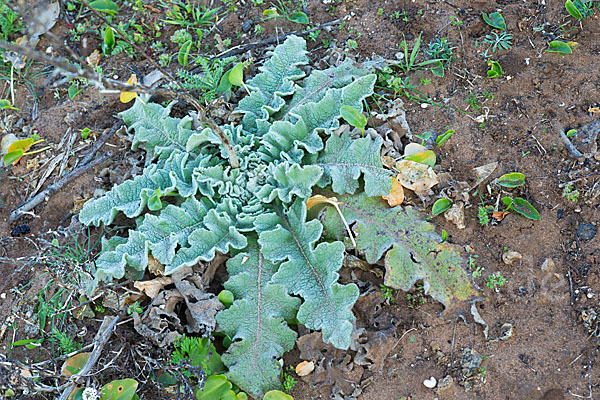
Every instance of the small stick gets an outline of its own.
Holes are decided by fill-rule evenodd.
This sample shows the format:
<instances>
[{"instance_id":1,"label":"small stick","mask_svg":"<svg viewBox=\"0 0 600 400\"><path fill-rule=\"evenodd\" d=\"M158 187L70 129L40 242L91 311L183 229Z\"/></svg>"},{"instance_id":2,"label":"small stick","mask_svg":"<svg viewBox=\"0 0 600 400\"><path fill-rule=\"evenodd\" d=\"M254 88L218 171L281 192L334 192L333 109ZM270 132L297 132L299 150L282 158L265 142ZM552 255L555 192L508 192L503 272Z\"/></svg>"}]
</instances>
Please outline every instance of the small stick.
<instances>
[{"instance_id":1,"label":"small stick","mask_svg":"<svg viewBox=\"0 0 600 400\"><path fill-rule=\"evenodd\" d=\"M80 166L58 181L54 183L21 206L13 211L10 215L9 222L14 222L24 214L30 211L35 207L40 204L48 197L59 191L62 187L85 172L107 160L113 155L112 151L108 151L89 163Z\"/></svg>"},{"instance_id":2,"label":"small stick","mask_svg":"<svg viewBox=\"0 0 600 400\"><path fill-rule=\"evenodd\" d=\"M73 375L72 380L76 381L80 378L86 376L94 366L100 357L104 346L108 341L116 325L119 320L119 316L113 317L112 321L108 322L110 317L106 316L104 320L102 326L107 325L103 331L97 335L94 341L94 347L87 362L77 374ZM62 392L59 400L67 400L75 387L75 383L70 383Z\"/></svg>"},{"instance_id":3,"label":"small stick","mask_svg":"<svg viewBox=\"0 0 600 400\"><path fill-rule=\"evenodd\" d=\"M291 35L303 36L307 36L308 34L325 27L341 23L344 19L344 17L335 20L321 24L311 29L301 32L292 32L273 37L257 42L249 43L245 45L239 45L225 51L210 58L210 61L223 58L227 56L230 56L242 54L250 50L278 43ZM200 66L190 71L194 73L200 70Z\"/></svg>"},{"instance_id":4,"label":"small stick","mask_svg":"<svg viewBox=\"0 0 600 400\"><path fill-rule=\"evenodd\" d=\"M569 151L573 156L577 158L581 158L585 156L578 150L576 148L571 142L564 132L564 130L560 128L559 133L561 138Z\"/></svg>"}]
</instances>

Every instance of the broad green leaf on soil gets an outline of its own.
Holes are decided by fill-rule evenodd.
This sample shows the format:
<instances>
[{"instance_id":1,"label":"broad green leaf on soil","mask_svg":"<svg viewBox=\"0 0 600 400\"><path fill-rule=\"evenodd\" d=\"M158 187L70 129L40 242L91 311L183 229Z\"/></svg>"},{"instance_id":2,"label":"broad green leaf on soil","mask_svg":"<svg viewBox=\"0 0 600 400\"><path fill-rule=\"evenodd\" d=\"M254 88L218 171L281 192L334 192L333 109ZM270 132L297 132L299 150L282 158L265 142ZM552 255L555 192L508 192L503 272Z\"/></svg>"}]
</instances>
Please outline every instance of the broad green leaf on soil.
<instances>
[{"instance_id":1,"label":"broad green leaf on soil","mask_svg":"<svg viewBox=\"0 0 600 400\"><path fill-rule=\"evenodd\" d=\"M133 379L123 379L121 380L115 380L109 383L102 387L100 396L101 400L130 400L134 398L138 386L138 382Z\"/></svg>"},{"instance_id":2,"label":"broad green leaf on soil","mask_svg":"<svg viewBox=\"0 0 600 400\"><path fill-rule=\"evenodd\" d=\"M322 226L318 220L306 221L306 205L300 198L287 211L277 210L277 214L266 214L259 217L256 223L257 229L260 233L259 241L266 259L276 262L284 261L272 279L272 283L285 285L290 293L301 296L304 301L299 310L297 317L299 322L314 330L322 330L323 341L341 349L347 349L350 344L350 337L355 318L351 310L358 296L358 288L355 284L342 285L336 282L340 276L337 272L341 267L344 254L344 245L340 242L314 244L321 238Z\"/></svg>"},{"instance_id":3,"label":"broad green leaf on soil","mask_svg":"<svg viewBox=\"0 0 600 400\"><path fill-rule=\"evenodd\" d=\"M517 187L523 185L525 182L525 175L521 173L516 172L512 173L505 174L498 178L497 183L501 186L511 188Z\"/></svg>"},{"instance_id":4,"label":"broad green leaf on soil","mask_svg":"<svg viewBox=\"0 0 600 400\"><path fill-rule=\"evenodd\" d=\"M195 394L197 400L219 400L232 388L232 384L225 375L212 375L207 378L205 382L202 390L197 390Z\"/></svg>"},{"instance_id":5,"label":"broad green leaf on soil","mask_svg":"<svg viewBox=\"0 0 600 400\"><path fill-rule=\"evenodd\" d=\"M441 241L432 224L426 222L424 217L411 207L407 207L403 210L400 206L391 209L382 199L369 197L363 193L355 195L338 196L341 210L349 224L354 224L353 228L359 252L365 255L367 262L374 264L383 256L386 269L384 284L390 287L407 291L419 280L423 280L426 292L446 307L446 311L458 312L467 311L467 302L475 300L479 292L473 285L468 275L463 268L466 264L457 247ZM343 225L335 221L325 221L332 218L339 218L336 213L325 210L322 216L327 227L334 230L328 236L342 239L344 235Z\"/></svg>"},{"instance_id":6,"label":"broad green leaf on soil","mask_svg":"<svg viewBox=\"0 0 600 400\"><path fill-rule=\"evenodd\" d=\"M451 205L451 201L449 199L445 198L441 198L436 201L432 207L432 214L435 216L444 212L449 209Z\"/></svg>"},{"instance_id":7,"label":"broad green leaf on soil","mask_svg":"<svg viewBox=\"0 0 600 400\"><path fill-rule=\"evenodd\" d=\"M233 305L217 314L217 321L220 327L234 342L222 356L222 360L229 369L227 375L231 381L255 398L259 398L267 391L280 388L281 367L277 360L293 347L297 336L284 322L294 320L301 300L288 295L286 287L282 285L271 283L271 279L278 269L281 263L267 260L260 250L255 238L249 241L248 250L227 261L227 268L230 278L223 286L233 294L235 300Z\"/></svg>"},{"instance_id":8,"label":"broad green leaf on soil","mask_svg":"<svg viewBox=\"0 0 600 400\"><path fill-rule=\"evenodd\" d=\"M97 11L104 12L114 16L115 15L117 14L118 10L118 5L114 2L111 0L95 0L89 3L90 7Z\"/></svg>"},{"instance_id":9,"label":"broad green leaf on soil","mask_svg":"<svg viewBox=\"0 0 600 400\"><path fill-rule=\"evenodd\" d=\"M540 220L540 214L529 202L522 198L517 197L513 199L512 205L512 209L516 212L530 219L535 220Z\"/></svg>"},{"instance_id":10,"label":"broad green leaf on soil","mask_svg":"<svg viewBox=\"0 0 600 400\"><path fill-rule=\"evenodd\" d=\"M79 353L67 359L63 364L61 370L61 374L65 376L71 376L77 374L83 367L87 362L91 354L92 353Z\"/></svg>"},{"instance_id":11,"label":"broad green leaf on soil","mask_svg":"<svg viewBox=\"0 0 600 400\"><path fill-rule=\"evenodd\" d=\"M315 163L324 169L323 176L318 184L322 187L332 184L333 190L338 194L353 193L359 188L360 182L359 178L362 172L364 179L366 193L370 196L376 196L389 195L391 188L391 175L382 165L380 154L383 139L378 136L374 139L369 136L353 140L347 133L340 137L336 135L331 135L326 143L325 149Z\"/></svg>"},{"instance_id":12,"label":"broad green leaf on soil","mask_svg":"<svg viewBox=\"0 0 600 400\"><path fill-rule=\"evenodd\" d=\"M267 393L266 393L263 399L264 400L293 400L293 397L285 393L278 390L274 390Z\"/></svg>"},{"instance_id":13,"label":"broad green leaf on soil","mask_svg":"<svg viewBox=\"0 0 600 400\"><path fill-rule=\"evenodd\" d=\"M486 13L482 13L483 18L486 23L494 28L496 28L502 30L506 30L506 24L504 19L502 15L498 12L494 12L489 14L489 17Z\"/></svg>"},{"instance_id":14,"label":"broad green leaf on soil","mask_svg":"<svg viewBox=\"0 0 600 400\"><path fill-rule=\"evenodd\" d=\"M303 24L309 24L309 20L307 15L303 12L299 11L296 11L292 13L288 19L292 22Z\"/></svg>"},{"instance_id":15,"label":"broad green leaf on soil","mask_svg":"<svg viewBox=\"0 0 600 400\"><path fill-rule=\"evenodd\" d=\"M573 49L577 46L577 42L568 42L566 43L562 41L558 40L553 41L549 43L549 48L547 52L557 53L561 55L573 54Z\"/></svg>"}]
</instances>

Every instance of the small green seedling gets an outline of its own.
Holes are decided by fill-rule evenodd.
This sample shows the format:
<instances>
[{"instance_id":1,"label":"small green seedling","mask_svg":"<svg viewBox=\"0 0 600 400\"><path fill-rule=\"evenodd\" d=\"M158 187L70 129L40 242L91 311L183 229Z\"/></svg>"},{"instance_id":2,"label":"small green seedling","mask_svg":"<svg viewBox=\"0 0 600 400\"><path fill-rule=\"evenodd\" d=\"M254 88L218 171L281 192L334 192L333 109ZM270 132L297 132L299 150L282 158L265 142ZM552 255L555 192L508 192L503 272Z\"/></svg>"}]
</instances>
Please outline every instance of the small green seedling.
<instances>
[{"instance_id":1,"label":"small green seedling","mask_svg":"<svg viewBox=\"0 0 600 400\"><path fill-rule=\"evenodd\" d=\"M442 228L441 239L441 243L443 243L447 241L448 235L447 231L443 229Z\"/></svg>"},{"instance_id":2,"label":"small green seedling","mask_svg":"<svg viewBox=\"0 0 600 400\"><path fill-rule=\"evenodd\" d=\"M144 311L137 300L136 302L128 306L127 313L130 315L134 314L132 313L140 314Z\"/></svg>"},{"instance_id":3,"label":"small green seedling","mask_svg":"<svg viewBox=\"0 0 600 400\"><path fill-rule=\"evenodd\" d=\"M578 131L575 129L571 129L566 132L566 136L570 138L575 136L576 134L577 136Z\"/></svg>"},{"instance_id":4,"label":"small green seedling","mask_svg":"<svg viewBox=\"0 0 600 400\"><path fill-rule=\"evenodd\" d=\"M582 20L593 14L594 2L590 1L585 2L578 0L573 1L567 0L565 4L565 7L568 13L573 17L579 20Z\"/></svg>"},{"instance_id":5,"label":"small green seedling","mask_svg":"<svg viewBox=\"0 0 600 400\"><path fill-rule=\"evenodd\" d=\"M438 147L439 147L454 134L455 130L451 129L448 129L447 131L437 137L435 142Z\"/></svg>"},{"instance_id":6,"label":"small green seedling","mask_svg":"<svg viewBox=\"0 0 600 400\"><path fill-rule=\"evenodd\" d=\"M189 40L182 44L182 45L179 50L178 55L178 60L179 64L185 67L188 66L188 60L189 56L192 46L192 40Z\"/></svg>"},{"instance_id":7,"label":"small green seedling","mask_svg":"<svg viewBox=\"0 0 600 400\"><path fill-rule=\"evenodd\" d=\"M382 291L381 296L386 300L384 301L388 304L394 304L395 302L394 289L386 286L384 284L380 284L380 287Z\"/></svg>"},{"instance_id":8,"label":"small green seedling","mask_svg":"<svg viewBox=\"0 0 600 400\"><path fill-rule=\"evenodd\" d=\"M494 290L505 285L507 283L506 279L502 276L500 272L495 272L487 277L486 280L486 286L491 289Z\"/></svg>"},{"instance_id":9,"label":"small green seedling","mask_svg":"<svg viewBox=\"0 0 600 400\"><path fill-rule=\"evenodd\" d=\"M429 131L425 131L423 134L419 135L415 134L414 136L420 139L421 139L421 145L424 145L426 141L430 139L432 135L432 131L428 130Z\"/></svg>"},{"instance_id":10,"label":"small green seedling","mask_svg":"<svg viewBox=\"0 0 600 400\"><path fill-rule=\"evenodd\" d=\"M451 206L451 202L449 199L445 198L440 198L433 204L432 209L432 214L435 216L440 214L444 212L450 208Z\"/></svg>"},{"instance_id":11,"label":"small green seedling","mask_svg":"<svg viewBox=\"0 0 600 400\"><path fill-rule=\"evenodd\" d=\"M81 130L81 138L84 140L86 140L89 136L91 132L92 131L88 128L85 128Z\"/></svg>"},{"instance_id":12,"label":"small green seedling","mask_svg":"<svg viewBox=\"0 0 600 400\"><path fill-rule=\"evenodd\" d=\"M547 52L556 53L560 55L565 55L572 54L577 44L576 42L564 42L559 40L555 40L549 43L549 48L546 50Z\"/></svg>"},{"instance_id":13,"label":"small green seedling","mask_svg":"<svg viewBox=\"0 0 600 400\"><path fill-rule=\"evenodd\" d=\"M525 175L521 173L515 172L511 173L505 174L498 178L497 183L501 186L509 188L513 188L524 185L525 181Z\"/></svg>"},{"instance_id":14,"label":"small green seedling","mask_svg":"<svg viewBox=\"0 0 600 400\"><path fill-rule=\"evenodd\" d=\"M293 367L289 366L288 365L287 372L283 372L282 383L282 387L285 392L289 392L292 391L297 382L291 375L292 371L294 371Z\"/></svg>"},{"instance_id":15,"label":"small green seedling","mask_svg":"<svg viewBox=\"0 0 600 400\"><path fill-rule=\"evenodd\" d=\"M514 211L530 219L535 220L540 220L540 214L529 202L522 198L518 197L512 198L507 196L502 198L502 200L506 207L505 211Z\"/></svg>"},{"instance_id":16,"label":"small green seedling","mask_svg":"<svg viewBox=\"0 0 600 400\"><path fill-rule=\"evenodd\" d=\"M110 53L111 53L115 46L116 41L115 38L114 31L111 27L107 26L105 29L103 41L102 46L102 52L106 55Z\"/></svg>"},{"instance_id":17,"label":"small green seedling","mask_svg":"<svg viewBox=\"0 0 600 400\"><path fill-rule=\"evenodd\" d=\"M478 219L481 226L489 226L490 220L488 212L485 206L480 205L478 208Z\"/></svg>"},{"instance_id":18,"label":"small green seedling","mask_svg":"<svg viewBox=\"0 0 600 400\"><path fill-rule=\"evenodd\" d=\"M500 12L496 12L490 13L488 16L487 14L482 12L482 16L484 20L486 23L494 28L501 30L506 30L506 25L505 21L503 17Z\"/></svg>"},{"instance_id":19,"label":"small green seedling","mask_svg":"<svg viewBox=\"0 0 600 400\"><path fill-rule=\"evenodd\" d=\"M487 71L487 76L490 78L497 78L502 77L503 73L502 67L500 66L499 62L490 60L488 61L488 65L491 69Z\"/></svg>"},{"instance_id":20,"label":"small green seedling","mask_svg":"<svg viewBox=\"0 0 600 400\"><path fill-rule=\"evenodd\" d=\"M409 49L408 44L405 37L401 43L401 47L403 47L404 55L403 62L400 62L398 65L404 73L406 73L424 66L432 64L436 64L444 60L439 59L435 59L427 60L416 64L416 59L419 53L421 41L422 33L420 33L418 37L412 50L409 56Z\"/></svg>"},{"instance_id":21,"label":"small green seedling","mask_svg":"<svg viewBox=\"0 0 600 400\"><path fill-rule=\"evenodd\" d=\"M570 185L566 185L563 189L562 196L563 197L570 201L575 203L578 202L579 197L580 193L577 189L573 189L573 184L568 184Z\"/></svg>"},{"instance_id":22,"label":"small green seedling","mask_svg":"<svg viewBox=\"0 0 600 400\"><path fill-rule=\"evenodd\" d=\"M251 61L247 60L248 61L241 62L235 65L230 71L228 75L228 79L232 86L241 86L245 89L247 93L250 93L248 88L244 82L243 77L244 69L249 65Z\"/></svg>"},{"instance_id":23,"label":"small green seedling","mask_svg":"<svg viewBox=\"0 0 600 400\"><path fill-rule=\"evenodd\" d=\"M343 119L347 122L353 127L361 129L363 137L365 133L364 129L367 123L367 119L360 111L353 107L348 105L343 105L345 106L340 107L340 113Z\"/></svg>"}]
</instances>

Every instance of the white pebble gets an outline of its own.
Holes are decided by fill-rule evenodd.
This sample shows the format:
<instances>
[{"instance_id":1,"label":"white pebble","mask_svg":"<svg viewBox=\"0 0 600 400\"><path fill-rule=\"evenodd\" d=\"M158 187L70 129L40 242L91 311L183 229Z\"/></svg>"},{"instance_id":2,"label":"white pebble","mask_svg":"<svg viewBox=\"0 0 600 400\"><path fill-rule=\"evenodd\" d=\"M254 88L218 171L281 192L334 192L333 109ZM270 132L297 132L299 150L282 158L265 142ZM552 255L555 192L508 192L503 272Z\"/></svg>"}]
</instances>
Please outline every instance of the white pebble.
<instances>
[{"instance_id":1,"label":"white pebble","mask_svg":"<svg viewBox=\"0 0 600 400\"><path fill-rule=\"evenodd\" d=\"M426 109L429 105L428 103L421 103L421 108Z\"/></svg>"},{"instance_id":2,"label":"white pebble","mask_svg":"<svg viewBox=\"0 0 600 400\"><path fill-rule=\"evenodd\" d=\"M437 386L437 381L435 377L434 378L433 376L428 379L426 379L423 381L423 385L428 388L431 389L435 388L436 384Z\"/></svg>"}]
</instances>

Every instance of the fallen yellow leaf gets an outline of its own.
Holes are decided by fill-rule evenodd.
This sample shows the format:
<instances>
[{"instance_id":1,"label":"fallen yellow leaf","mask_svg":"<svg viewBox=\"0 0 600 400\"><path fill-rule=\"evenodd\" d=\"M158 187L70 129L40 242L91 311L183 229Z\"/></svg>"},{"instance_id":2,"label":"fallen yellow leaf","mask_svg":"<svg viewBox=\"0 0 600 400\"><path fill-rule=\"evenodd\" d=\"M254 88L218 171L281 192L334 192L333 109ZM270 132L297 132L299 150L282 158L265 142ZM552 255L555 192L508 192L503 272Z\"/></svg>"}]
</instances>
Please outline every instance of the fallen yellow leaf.
<instances>
[{"instance_id":1,"label":"fallen yellow leaf","mask_svg":"<svg viewBox=\"0 0 600 400\"><path fill-rule=\"evenodd\" d=\"M383 199L387 201L390 207L394 207L399 205L403 203L404 199L404 191L403 187L400 183L397 178L393 177L392 180L392 188L388 196L382 196Z\"/></svg>"},{"instance_id":2,"label":"fallen yellow leaf","mask_svg":"<svg viewBox=\"0 0 600 400\"><path fill-rule=\"evenodd\" d=\"M334 205L340 204L337 199L336 197L326 198L325 196L321 195L314 195L307 200L307 210L309 210L315 206L322 203L328 203Z\"/></svg>"},{"instance_id":3,"label":"fallen yellow leaf","mask_svg":"<svg viewBox=\"0 0 600 400\"><path fill-rule=\"evenodd\" d=\"M588 107L588 112L592 113L593 114L599 114L600 112L600 107L590 107L589 109Z\"/></svg>"},{"instance_id":4,"label":"fallen yellow leaf","mask_svg":"<svg viewBox=\"0 0 600 400\"><path fill-rule=\"evenodd\" d=\"M121 92L120 97L120 101L123 103L127 103L136 98L138 93L134 92ZM132 74L128 81L126 83L130 85L134 85L138 83L136 74Z\"/></svg>"}]
</instances>

